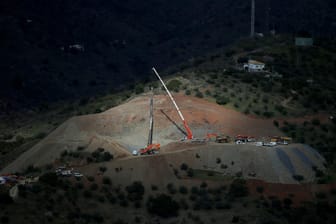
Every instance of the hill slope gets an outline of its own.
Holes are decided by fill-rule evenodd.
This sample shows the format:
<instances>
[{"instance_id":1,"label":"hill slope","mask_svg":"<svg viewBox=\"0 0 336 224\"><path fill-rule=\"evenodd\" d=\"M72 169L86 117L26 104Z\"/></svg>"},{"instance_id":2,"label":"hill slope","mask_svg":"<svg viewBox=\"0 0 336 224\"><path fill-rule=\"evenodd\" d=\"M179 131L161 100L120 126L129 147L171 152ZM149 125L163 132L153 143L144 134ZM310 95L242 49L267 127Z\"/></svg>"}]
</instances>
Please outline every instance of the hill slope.
<instances>
[{"instance_id":1,"label":"hill slope","mask_svg":"<svg viewBox=\"0 0 336 224\"><path fill-rule=\"evenodd\" d=\"M250 2L245 0L217 0L195 1L191 0L177 1L163 1L151 0L144 2L133 0L124 1L110 0L89 1L85 0L70 1L58 0L47 2L40 0L5 0L0 2L0 21L1 33L0 50L1 70L0 106L5 110L13 110L49 103L56 100L82 97L125 87L144 79L149 80L148 74L151 66L156 65L162 69L226 46L235 39L249 36ZM268 32L272 28L282 33L295 32L303 30L319 36L327 36L335 34L335 4L333 0L315 1L298 0L294 3L290 1L261 0L257 3L256 32ZM82 51L69 47L76 44L83 46Z\"/></svg>"},{"instance_id":2,"label":"hill slope","mask_svg":"<svg viewBox=\"0 0 336 224\"><path fill-rule=\"evenodd\" d=\"M131 166L138 172L133 174L123 173L125 181L129 181L130 175L149 183L157 182L153 180L145 180L147 177L144 166L157 166L155 164L167 165L164 167L152 168L159 171L152 178L160 179L159 177L172 175L167 164L172 164L177 167L184 162L188 163L194 169L211 168L212 171L223 172L221 166L215 162L218 157L224 164L232 164L224 173L233 176L240 172L249 179L251 173L257 173L256 178L272 182L295 183L293 176L297 174L304 175L307 181L315 180L312 166L323 168L324 159L315 152L304 146L298 145L273 149L256 147L252 145L200 144L194 143L177 144L183 135L177 126L180 122L176 112L167 96L157 95L154 98L154 140L162 145L161 155L150 157L141 157L131 161L122 159L111 163L107 166ZM87 153L91 153L100 148L112 153L115 159L131 157L130 151L143 147L147 143L148 127L148 113L149 101L147 96L142 96L133 99L126 103L99 114L81 116L72 118L63 124L48 136L32 148L23 154L19 158L1 171L5 173L10 172L21 171L30 165L41 166L53 163L66 151L72 153L82 149ZM239 134L255 136L257 138L282 134L274 125L272 120L254 118L226 108L202 99L177 95L176 99L196 137L203 138L208 132L224 133L231 136ZM90 165L83 171L88 175L95 170ZM164 163L155 161L164 159L169 161ZM201 156L200 160L195 157L195 152Z\"/></svg>"}]
</instances>

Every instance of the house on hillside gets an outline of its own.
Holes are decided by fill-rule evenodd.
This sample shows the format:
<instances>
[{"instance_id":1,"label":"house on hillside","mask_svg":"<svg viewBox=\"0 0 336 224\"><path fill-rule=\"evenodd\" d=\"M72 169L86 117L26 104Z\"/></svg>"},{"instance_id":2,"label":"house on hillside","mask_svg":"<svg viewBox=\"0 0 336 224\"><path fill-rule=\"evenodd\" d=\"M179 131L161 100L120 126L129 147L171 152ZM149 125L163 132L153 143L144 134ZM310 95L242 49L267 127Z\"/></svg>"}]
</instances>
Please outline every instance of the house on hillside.
<instances>
[{"instance_id":1,"label":"house on hillside","mask_svg":"<svg viewBox=\"0 0 336 224\"><path fill-rule=\"evenodd\" d=\"M253 60L248 60L248 63L245 63L244 66L244 70L250 72L260 72L264 71L265 65L265 64L259 61Z\"/></svg>"}]
</instances>

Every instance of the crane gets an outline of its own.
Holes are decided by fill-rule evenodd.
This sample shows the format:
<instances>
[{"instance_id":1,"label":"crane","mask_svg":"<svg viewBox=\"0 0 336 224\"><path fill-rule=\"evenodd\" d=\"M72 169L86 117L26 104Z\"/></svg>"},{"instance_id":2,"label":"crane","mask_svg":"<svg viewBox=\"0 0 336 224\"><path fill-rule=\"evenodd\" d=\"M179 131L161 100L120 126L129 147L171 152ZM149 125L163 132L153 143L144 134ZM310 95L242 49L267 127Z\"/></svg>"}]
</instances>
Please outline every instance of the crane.
<instances>
[{"instance_id":1,"label":"crane","mask_svg":"<svg viewBox=\"0 0 336 224\"><path fill-rule=\"evenodd\" d=\"M154 67L152 69L155 74L158 78L162 84L171 100L175 107L182 121L187 134L186 138L189 140L193 139L193 135L191 130L186 121L182 113L177 105L175 101L165 84L158 73Z\"/></svg>"},{"instance_id":2,"label":"crane","mask_svg":"<svg viewBox=\"0 0 336 224\"><path fill-rule=\"evenodd\" d=\"M139 155L152 154L156 152L154 151L159 151L160 147L160 144L153 144L152 139L153 141L153 128L154 124L153 111L153 92L152 93L150 101L150 109L149 126L149 132L147 145L145 148L141 149L137 152L133 153L134 155L141 154ZM154 90L152 88L151 91L152 91Z\"/></svg>"}]
</instances>

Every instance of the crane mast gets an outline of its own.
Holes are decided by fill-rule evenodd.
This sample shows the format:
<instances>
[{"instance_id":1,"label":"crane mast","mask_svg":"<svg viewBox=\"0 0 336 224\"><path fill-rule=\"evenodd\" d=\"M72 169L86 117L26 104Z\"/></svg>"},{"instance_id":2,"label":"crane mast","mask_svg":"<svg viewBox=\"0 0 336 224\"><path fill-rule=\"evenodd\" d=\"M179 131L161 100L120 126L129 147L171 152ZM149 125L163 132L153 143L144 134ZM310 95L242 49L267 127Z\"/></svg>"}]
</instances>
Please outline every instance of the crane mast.
<instances>
[{"instance_id":1,"label":"crane mast","mask_svg":"<svg viewBox=\"0 0 336 224\"><path fill-rule=\"evenodd\" d=\"M163 81L158 73L154 67L152 69L153 71L156 75L162 84L171 100L173 103L182 121L185 129L187 133L187 139L189 139L189 140L193 138L193 136L192 132L187 123L182 113L176 103L170 92Z\"/></svg>"},{"instance_id":2,"label":"crane mast","mask_svg":"<svg viewBox=\"0 0 336 224\"><path fill-rule=\"evenodd\" d=\"M146 147L139 150L135 150L133 151L133 155L139 155L153 154L159 151L160 149L160 144L153 144L153 128L154 124L153 103L153 90L151 87L152 94L151 92L150 105L150 109L149 126L149 130L147 146Z\"/></svg>"},{"instance_id":3,"label":"crane mast","mask_svg":"<svg viewBox=\"0 0 336 224\"><path fill-rule=\"evenodd\" d=\"M153 134L153 127L154 123L153 116L153 92L152 93L150 101L150 111L149 126L149 131L148 142L147 146L150 146L152 144ZM151 91L153 91L153 89L151 87Z\"/></svg>"}]
</instances>

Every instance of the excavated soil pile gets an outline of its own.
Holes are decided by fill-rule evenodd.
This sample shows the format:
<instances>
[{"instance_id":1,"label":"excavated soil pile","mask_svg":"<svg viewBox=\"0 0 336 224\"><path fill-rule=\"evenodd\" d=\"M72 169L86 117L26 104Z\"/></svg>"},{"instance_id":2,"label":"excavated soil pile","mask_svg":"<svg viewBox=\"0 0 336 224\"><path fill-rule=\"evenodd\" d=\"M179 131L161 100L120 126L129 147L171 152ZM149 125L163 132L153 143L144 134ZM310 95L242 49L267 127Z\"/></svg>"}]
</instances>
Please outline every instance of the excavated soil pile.
<instances>
[{"instance_id":1,"label":"excavated soil pile","mask_svg":"<svg viewBox=\"0 0 336 224\"><path fill-rule=\"evenodd\" d=\"M303 177L303 182L312 182L315 178L315 173L312 168L313 165L320 169L324 169L325 160L313 149L306 145L300 144L292 144L287 146L267 147L260 147L253 145L247 145L221 144L213 143L192 145L194 143L172 143L174 147L175 151L162 153L154 156L151 155L138 157L130 157L106 164L107 168L107 175L111 175L116 183L125 184L131 181L141 181L144 183L155 183L163 187L178 180L184 182L191 179L196 180L199 172L205 172L205 179L214 179L206 173L215 172L217 180L225 180L233 176L240 175L247 179L262 180L272 183L298 184L299 182L293 177L299 175ZM185 164L190 168L195 170L193 177L189 177L186 171L181 170L181 164ZM93 176L98 168L86 167L83 172ZM169 144L165 149L173 147ZM116 173L115 169L123 171Z\"/></svg>"}]
</instances>

